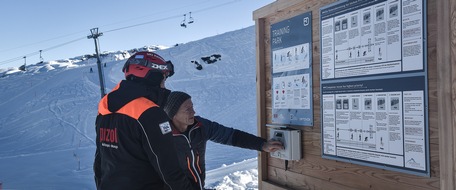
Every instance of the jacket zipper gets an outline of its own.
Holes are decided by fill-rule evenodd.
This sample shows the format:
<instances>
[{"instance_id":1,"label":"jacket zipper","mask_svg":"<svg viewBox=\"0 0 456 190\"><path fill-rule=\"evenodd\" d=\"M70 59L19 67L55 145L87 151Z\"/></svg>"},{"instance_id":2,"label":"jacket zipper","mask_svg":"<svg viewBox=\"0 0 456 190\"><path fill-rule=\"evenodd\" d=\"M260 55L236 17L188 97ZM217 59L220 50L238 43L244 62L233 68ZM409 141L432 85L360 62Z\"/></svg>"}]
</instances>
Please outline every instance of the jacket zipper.
<instances>
[{"instance_id":1,"label":"jacket zipper","mask_svg":"<svg viewBox=\"0 0 456 190\"><path fill-rule=\"evenodd\" d=\"M199 171L199 173L202 174L202 171L200 167L199 160L200 156L199 158L199 153L197 153L197 163L196 161Z\"/></svg>"},{"instance_id":2,"label":"jacket zipper","mask_svg":"<svg viewBox=\"0 0 456 190\"><path fill-rule=\"evenodd\" d=\"M195 182L198 183L198 180L190 166L191 166L190 161L188 156L186 157L187 161L187 165L189 170L194 178Z\"/></svg>"},{"instance_id":3,"label":"jacket zipper","mask_svg":"<svg viewBox=\"0 0 456 190\"><path fill-rule=\"evenodd\" d=\"M200 174L202 174L202 171L200 167L199 160L200 156L199 158L199 152L196 152L197 158L196 163ZM194 130L200 127L201 126L196 125L196 126L192 128L189 132L189 138L191 138L190 133ZM191 139L188 140L191 141ZM193 153L193 150L192 151Z\"/></svg>"},{"instance_id":4,"label":"jacket zipper","mask_svg":"<svg viewBox=\"0 0 456 190\"><path fill-rule=\"evenodd\" d=\"M187 136L180 134L179 135L183 136L187 141L191 152L193 163L192 161L191 167L194 169L189 171L193 174L191 175L196 174L197 180L201 183L198 183L200 187L201 190L205 189L202 186L202 181L197 169L196 169L194 161L195 161L195 157L194 152L191 145L191 139L190 141L191 132L195 129L199 127L197 126L190 130L188 136L189 136L187 139ZM187 160L188 164L190 162ZM188 157L186 158L188 159ZM190 167L189 165L188 167ZM194 176L195 178L195 175Z\"/></svg>"}]
</instances>

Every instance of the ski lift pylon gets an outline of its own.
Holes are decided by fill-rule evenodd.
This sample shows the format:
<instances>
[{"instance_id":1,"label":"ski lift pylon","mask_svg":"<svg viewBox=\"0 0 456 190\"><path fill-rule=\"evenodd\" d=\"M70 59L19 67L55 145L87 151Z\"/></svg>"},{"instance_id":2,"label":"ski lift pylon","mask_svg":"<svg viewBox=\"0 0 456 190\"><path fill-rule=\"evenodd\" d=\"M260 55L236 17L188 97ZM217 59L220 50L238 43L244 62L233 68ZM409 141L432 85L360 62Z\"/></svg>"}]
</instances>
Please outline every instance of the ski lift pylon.
<instances>
[{"instance_id":1,"label":"ski lift pylon","mask_svg":"<svg viewBox=\"0 0 456 190\"><path fill-rule=\"evenodd\" d=\"M44 60L42 56L42 50L39 50L40 54L40 62L38 62L38 64L42 64L44 61Z\"/></svg>"},{"instance_id":2,"label":"ski lift pylon","mask_svg":"<svg viewBox=\"0 0 456 190\"><path fill-rule=\"evenodd\" d=\"M19 70L26 71L26 56L23 56L24 60L24 64L19 67Z\"/></svg>"},{"instance_id":3,"label":"ski lift pylon","mask_svg":"<svg viewBox=\"0 0 456 190\"><path fill-rule=\"evenodd\" d=\"M186 24L186 14L182 15L184 16L184 18L180 25L182 27L186 28L187 27Z\"/></svg>"}]
</instances>

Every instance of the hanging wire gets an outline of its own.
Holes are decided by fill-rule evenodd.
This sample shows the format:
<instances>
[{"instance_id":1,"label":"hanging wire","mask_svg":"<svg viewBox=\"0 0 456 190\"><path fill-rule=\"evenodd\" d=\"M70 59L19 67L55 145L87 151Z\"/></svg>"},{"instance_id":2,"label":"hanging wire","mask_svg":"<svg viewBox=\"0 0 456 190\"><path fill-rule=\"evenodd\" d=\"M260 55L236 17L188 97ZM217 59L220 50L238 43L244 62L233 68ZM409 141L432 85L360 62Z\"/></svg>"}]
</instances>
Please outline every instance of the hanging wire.
<instances>
[{"instance_id":1,"label":"hanging wire","mask_svg":"<svg viewBox=\"0 0 456 190\"><path fill-rule=\"evenodd\" d=\"M176 16L172 16L160 19L150 21L142 23L132 25L118 28L114 29L108 30L102 33L107 33L111 32L125 29L139 26L153 23L166 20L177 18L182 16L180 15L174 15Z\"/></svg>"},{"instance_id":2,"label":"hanging wire","mask_svg":"<svg viewBox=\"0 0 456 190\"><path fill-rule=\"evenodd\" d=\"M54 49L67 45L71 43L73 43L77 41L79 41L87 38L86 35L85 37L81 37L70 41L68 42L63 43L58 45L47 48L42 50L44 52Z\"/></svg>"},{"instance_id":3,"label":"hanging wire","mask_svg":"<svg viewBox=\"0 0 456 190\"><path fill-rule=\"evenodd\" d=\"M195 13L202 12L216 8L224 6L238 2L242 1L240 0L234 0L229 2L228 2L217 5L216 5L209 7L201 9L194 11L191 12Z\"/></svg>"},{"instance_id":4,"label":"hanging wire","mask_svg":"<svg viewBox=\"0 0 456 190\"><path fill-rule=\"evenodd\" d=\"M81 31L73 33L60 36L56 37L41 41L32 43L19 46L11 48L0 50L0 53L5 52L6 52L17 49L30 46L46 42L54 40L63 38L75 35L76 34L83 33L81 32L86 32L86 30L82 31Z\"/></svg>"},{"instance_id":5,"label":"hanging wire","mask_svg":"<svg viewBox=\"0 0 456 190\"><path fill-rule=\"evenodd\" d=\"M211 0L207 0L197 3L193 3L193 2L189 5L178 8L173 9L169 9L160 11L154 11L154 14L151 14L138 17L132 18L129 19L116 22L104 25L100 25L100 27L112 26L113 25L121 23L129 22L133 20L144 19L142 18L150 17L156 15L158 15L164 13L168 13L173 11L180 10L185 8L192 7L194 6L207 4L209 2L215 2Z\"/></svg>"},{"instance_id":6,"label":"hanging wire","mask_svg":"<svg viewBox=\"0 0 456 190\"><path fill-rule=\"evenodd\" d=\"M150 21L132 25L127 26L113 29L105 31L102 33L107 33L121 30L135 27L162 21L178 18L182 16L182 14L178 14L178 15L171 16L160 19ZM82 31L80 32L76 32L71 34L59 36L57 37L41 41L25 45L12 48L8 49L0 50L0 52L4 52L13 50L33 45L49 41L66 37L79 33L83 32ZM233 0L228 2L217 5L212 6L194 11L192 12L195 13L202 12L216 8L224 6L241 1L242 0ZM36 55L40 53L39 51L35 52L34 52L21 56L2 61L0 61L0 65L2 65L13 62L23 59L24 56L28 56L28 57ZM84 39L86 39L86 36L79 38L54 46L48 48L42 49L42 52L44 52L61 47L68 44ZM209 2L210 0L206 1L204 2Z\"/></svg>"},{"instance_id":7,"label":"hanging wire","mask_svg":"<svg viewBox=\"0 0 456 190\"><path fill-rule=\"evenodd\" d=\"M118 28L105 31L102 33L107 33L111 32L125 29L135 27L153 23L161 21L168 20L181 17L182 15L183 14L179 14L177 15L171 16L160 19L150 21L136 24L128 26ZM224 3L217 5L212 6L194 11L192 12L195 13L202 12L216 8L224 6L237 2L242 1L240 0L232 0L232 1Z\"/></svg>"},{"instance_id":8,"label":"hanging wire","mask_svg":"<svg viewBox=\"0 0 456 190\"><path fill-rule=\"evenodd\" d=\"M74 40L57 45L44 49L41 50L41 52L46 52L50 50L58 48L83 39L86 39L86 37L82 37ZM8 60L2 61L1 60L0 65L2 65L13 62L23 59L24 56L19 56ZM38 52L34 52L24 55L28 57L36 55L40 53L40 51L36 51Z\"/></svg>"}]
</instances>

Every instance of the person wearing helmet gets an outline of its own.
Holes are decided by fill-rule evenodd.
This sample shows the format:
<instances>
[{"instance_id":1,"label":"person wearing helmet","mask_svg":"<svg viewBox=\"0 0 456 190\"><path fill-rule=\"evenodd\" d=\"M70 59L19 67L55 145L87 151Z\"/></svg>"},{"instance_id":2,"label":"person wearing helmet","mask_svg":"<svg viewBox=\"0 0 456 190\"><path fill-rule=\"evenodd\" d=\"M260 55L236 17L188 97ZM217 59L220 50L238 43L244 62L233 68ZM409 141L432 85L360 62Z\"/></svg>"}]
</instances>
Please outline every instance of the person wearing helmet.
<instances>
[{"instance_id":1,"label":"person wearing helmet","mask_svg":"<svg viewBox=\"0 0 456 190\"><path fill-rule=\"evenodd\" d=\"M168 96L168 100L163 109L172 120L171 125L176 147L178 154L179 163L188 177L199 189L204 190L205 182L205 160L206 144L209 140L217 143L239 147L254 150L269 152L274 152L283 148L281 141L271 140L267 140L239 130L227 127L199 116L195 116L195 112L191 98L186 92L174 91Z\"/></svg>"},{"instance_id":2,"label":"person wearing helmet","mask_svg":"<svg viewBox=\"0 0 456 190\"><path fill-rule=\"evenodd\" d=\"M177 154L172 137L171 128L168 117L161 107L166 101L170 91L165 88L165 80L174 74L174 67L170 61L165 61L160 55L150 52L138 52L131 56L126 62L122 70L125 74L125 78L110 93L103 97L98 106L98 114L96 120L96 149L94 165L95 180L97 189L168 189L181 190L194 189L178 164Z\"/></svg>"}]
</instances>

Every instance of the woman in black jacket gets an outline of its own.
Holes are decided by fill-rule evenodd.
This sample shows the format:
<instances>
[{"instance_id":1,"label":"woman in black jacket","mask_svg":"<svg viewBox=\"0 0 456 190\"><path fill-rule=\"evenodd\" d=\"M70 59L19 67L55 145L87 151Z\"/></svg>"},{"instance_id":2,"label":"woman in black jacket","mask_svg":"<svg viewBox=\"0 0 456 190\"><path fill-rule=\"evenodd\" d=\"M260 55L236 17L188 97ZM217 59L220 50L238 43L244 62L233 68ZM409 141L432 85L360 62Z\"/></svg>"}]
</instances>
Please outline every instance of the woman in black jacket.
<instances>
[{"instance_id":1,"label":"woman in black jacket","mask_svg":"<svg viewBox=\"0 0 456 190\"><path fill-rule=\"evenodd\" d=\"M273 152L283 148L281 141L267 141L264 139L256 136L236 129L230 128L204 118L195 115L193 104L191 100L191 96L183 92L175 91L170 94L165 105L164 110L172 120L171 126L180 165L186 174L194 184L196 188L204 189L205 181L205 158L206 144L208 140L218 143L249 149L268 152Z\"/></svg>"}]
</instances>

